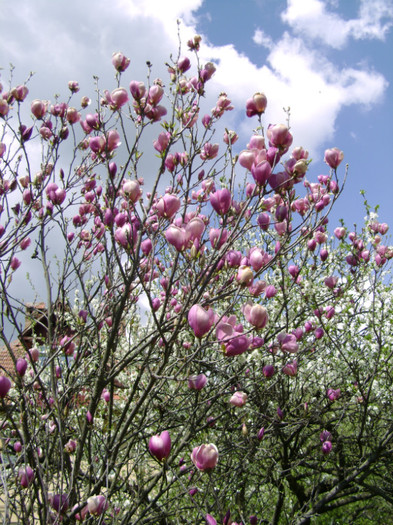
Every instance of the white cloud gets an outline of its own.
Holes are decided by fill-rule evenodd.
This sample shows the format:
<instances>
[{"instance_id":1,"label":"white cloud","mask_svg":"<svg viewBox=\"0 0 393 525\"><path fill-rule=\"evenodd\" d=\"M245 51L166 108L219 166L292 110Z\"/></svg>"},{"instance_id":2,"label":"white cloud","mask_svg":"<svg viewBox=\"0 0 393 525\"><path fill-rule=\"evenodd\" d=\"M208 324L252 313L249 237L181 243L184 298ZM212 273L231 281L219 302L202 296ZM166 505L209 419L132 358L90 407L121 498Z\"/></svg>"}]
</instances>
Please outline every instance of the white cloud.
<instances>
[{"instance_id":1,"label":"white cloud","mask_svg":"<svg viewBox=\"0 0 393 525\"><path fill-rule=\"evenodd\" d=\"M168 22L172 25L173 22L180 18L186 23L190 24L194 23L194 13L202 4L204 0L171 0L166 2L164 6L163 5L162 0L117 0L115 3L123 12L129 15L133 18L140 17L161 19L165 26Z\"/></svg>"},{"instance_id":2,"label":"white cloud","mask_svg":"<svg viewBox=\"0 0 393 525\"><path fill-rule=\"evenodd\" d=\"M255 44L265 47L269 50L271 48L273 44L272 40L269 36L264 33L264 31L259 28L255 30L255 31L252 39Z\"/></svg>"},{"instance_id":3,"label":"white cloud","mask_svg":"<svg viewBox=\"0 0 393 525\"><path fill-rule=\"evenodd\" d=\"M220 64L212 84L218 84L217 91L225 89L237 107L244 108L245 100L257 91L263 91L269 100L264 123L285 122L286 117L282 107L291 107L291 122L295 143L309 149L313 158L318 157L318 151L322 144L333 139L336 119L344 106L357 104L367 108L381 99L388 84L381 74L365 69L344 68L340 69L321 55L318 50L307 48L303 40L285 33L279 41L275 43L267 57L267 65L259 67L252 63L246 56L239 54L232 45L216 47L211 47L206 51ZM250 120L244 120L241 129L242 133L250 133Z\"/></svg>"},{"instance_id":4,"label":"white cloud","mask_svg":"<svg viewBox=\"0 0 393 525\"><path fill-rule=\"evenodd\" d=\"M217 95L222 91L226 91L239 111L228 114L230 125L241 123L239 131L244 131L243 144L247 141L254 122L244 118L245 100L257 91L264 91L269 99L265 122L284 122L285 118L282 108L290 105L295 142L311 150L314 157L323 143L333 138L336 120L343 106L354 104L369 106L381 99L387 85L383 76L362 66L341 69L323 57L321 50L309 45L302 37L306 31L311 36L319 31L322 38L336 47L343 45L349 35L375 38L374 32L378 26L383 34L390 22L388 3L377 0L368 0L374 7L374 11L363 1L356 21L346 21L328 10L327 4L319 0L288 0L288 7L284 14L284 19L298 36L286 32L275 42L259 28L254 32L253 39L256 44L263 45L269 50L266 64L258 67L245 55L238 52L230 42L224 46L214 46L204 37L201 49L201 63L214 59L220 66L207 88L208 97L204 104L208 110L214 106ZM49 5L46 0L36 0L33 9L29 0L21 0L17 12L6 2L0 15L2 30L0 38L0 66L6 66L5 59L16 63L18 75L25 76L32 68L38 72L32 83L32 97L49 98L61 89L63 94L68 80L74 79L80 82L84 94L93 92L92 74L100 75L100 88L114 89L113 69L109 60L113 51L121 50L131 58L130 68L123 76L122 82L126 87L131 79L144 80L146 73L146 59L153 63L152 77L166 78L165 62L171 53L176 56L178 48L177 18L184 18L180 28L183 45L182 55L186 53L185 42L198 30L196 10L203 5L203 0L172 0L162 9L158 0L117 0L109 4L100 4L100 9L82 9L78 0L69 0L69 8L65 12L57 2ZM84 15L76 16L82 10Z\"/></svg>"},{"instance_id":5,"label":"white cloud","mask_svg":"<svg viewBox=\"0 0 393 525\"><path fill-rule=\"evenodd\" d=\"M393 23L393 5L391 0L361 0L357 19L345 20L337 14L328 10L327 3L322 0L288 0L288 6L281 16L283 21L289 24L294 31L312 39L318 40L334 48L342 48L347 42L349 38L360 39L370 38L383 40Z\"/></svg>"},{"instance_id":6,"label":"white cloud","mask_svg":"<svg viewBox=\"0 0 393 525\"><path fill-rule=\"evenodd\" d=\"M355 38L373 38L383 40L390 29L393 25L393 2L390 0L362 0L359 12L359 18L354 21L352 31Z\"/></svg>"}]
</instances>

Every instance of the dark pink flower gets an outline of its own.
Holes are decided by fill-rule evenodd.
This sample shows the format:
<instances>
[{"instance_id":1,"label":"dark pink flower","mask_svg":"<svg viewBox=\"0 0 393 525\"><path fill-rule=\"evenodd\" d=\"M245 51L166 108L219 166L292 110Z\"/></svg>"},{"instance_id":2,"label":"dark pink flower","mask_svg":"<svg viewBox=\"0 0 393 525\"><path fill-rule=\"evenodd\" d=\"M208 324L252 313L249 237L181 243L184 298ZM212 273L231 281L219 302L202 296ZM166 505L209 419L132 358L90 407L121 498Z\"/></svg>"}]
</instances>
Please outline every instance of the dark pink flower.
<instances>
[{"instance_id":1,"label":"dark pink flower","mask_svg":"<svg viewBox=\"0 0 393 525\"><path fill-rule=\"evenodd\" d=\"M11 387L11 382L9 378L5 376L0 376L0 398L5 398L9 391Z\"/></svg>"},{"instance_id":2,"label":"dark pink flower","mask_svg":"<svg viewBox=\"0 0 393 525\"><path fill-rule=\"evenodd\" d=\"M203 389L207 382L207 378L205 374L204 375L203 373L195 376L190 376L188 379L188 386L190 389L199 391Z\"/></svg>"},{"instance_id":3,"label":"dark pink flower","mask_svg":"<svg viewBox=\"0 0 393 525\"><path fill-rule=\"evenodd\" d=\"M20 468L18 472L18 476L19 480L20 483L23 488L27 488L30 485L34 478L34 472L32 468L29 466L24 467L26 468Z\"/></svg>"},{"instance_id":4,"label":"dark pink flower","mask_svg":"<svg viewBox=\"0 0 393 525\"><path fill-rule=\"evenodd\" d=\"M164 431L160 434L151 437L149 441L149 449L152 455L156 457L160 461L164 460L169 456L171 448L171 439L168 431Z\"/></svg>"},{"instance_id":5,"label":"dark pink flower","mask_svg":"<svg viewBox=\"0 0 393 525\"><path fill-rule=\"evenodd\" d=\"M232 199L231 193L228 189L224 188L210 194L210 202L215 211L220 215L225 215L229 210L231 205Z\"/></svg>"}]
</instances>

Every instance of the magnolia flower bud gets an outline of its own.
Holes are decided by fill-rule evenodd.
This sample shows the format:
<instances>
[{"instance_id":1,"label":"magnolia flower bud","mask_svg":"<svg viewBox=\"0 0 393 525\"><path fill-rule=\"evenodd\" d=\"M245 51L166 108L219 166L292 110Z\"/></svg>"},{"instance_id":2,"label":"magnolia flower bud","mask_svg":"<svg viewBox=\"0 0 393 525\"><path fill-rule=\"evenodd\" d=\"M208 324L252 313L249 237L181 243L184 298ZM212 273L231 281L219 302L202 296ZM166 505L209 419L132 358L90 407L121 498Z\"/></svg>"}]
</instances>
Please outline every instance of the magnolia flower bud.
<instances>
[{"instance_id":1,"label":"magnolia flower bud","mask_svg":"<svg viewBox=\"0 0 393 525\"><path fill-rule=\"evenodd\" d=\"M9 391L11 387L11 382L9 378L5 376L0 376L0 398L5 398Z\"/></svg>"},{"instance_id":2,"label":"magnolia flower bud","mask_svg":"<svg viewBox=\"0 0 393 525\"><path fill-rule=\"evenodd\" d=\"M192 306L189 312L188 317L188 321L190 326L194 332L196 337L200 338L207 334L213 326L215 317L214 313L212 309L206 310L201 306L197 304Z\"/></svg>"},{"instance_id":3,"label":"magnolia flower bud","mask_svg":"<svg viewBox=\"0 0 393 525\"><path fill-rule=\"evenodd\" d=\"M126 57L123 53L119 52L115 52L112 56L112 63L115 69L119 72L124 72L128 67L130 63L130 59Z\"/></svg>"},{"instance_id":4,"label":"magnolia flower bud","mask_svg":"<svg viewBox=\"0 0 393 525\"><path fill-rule=\"evenodd\" d=\"M344 157L344 153L337 148L336 147L331 149L326 149L324 159L327 164L328 164L330 168L335 169L337 168L342 161Z\"/></svg>"},{"instance_id":5,"label":"magnolia flower bud","mask_svg":"<svg viewBox=\"0 0 393 525\"><path fill-rule=\"evenodd\" d=\"M191 389L199 391L203 389L207 382L207 378L205 374L200 374L196 376L190 376L188 379L188 387Z\"/></svg>"},{"instance_id":6,"label":"magnolia flower bud","mask_svg":"<svg viewBox=\"0 0 393 525\"><path fill-rule=\"evenodd\" d=\"M160 461L164 460L169 456L171 448L171 441L170 436L168 431L163 431L160 435L156 435L151 437L149 441L149 449L152 455L156 457Z\"/></svg>"},{"instance_id":7,"label":"magnolia flower bud","mask_svg":"<svg viewBox=\"0 0 393 525\"><path fill-rule=\"evenodd\" d=\"M31 483L34 477L34 473L33 469L29 466L27 466L24 468L19 469L18 474L19 481L21 485L23 488L27 488Z\"/></svg>"},{"instance_id":8,"label":"magnolia flower bud","mask_svg":"<svg viewBox=\"0 0 393 525\"><path fill-rule=\"evenodd\" d=\"M24 376L28 365L27 361L23 358L18 358L16 364L16 370L19 376L23 377Z\"/></svg>"}]
</instances>

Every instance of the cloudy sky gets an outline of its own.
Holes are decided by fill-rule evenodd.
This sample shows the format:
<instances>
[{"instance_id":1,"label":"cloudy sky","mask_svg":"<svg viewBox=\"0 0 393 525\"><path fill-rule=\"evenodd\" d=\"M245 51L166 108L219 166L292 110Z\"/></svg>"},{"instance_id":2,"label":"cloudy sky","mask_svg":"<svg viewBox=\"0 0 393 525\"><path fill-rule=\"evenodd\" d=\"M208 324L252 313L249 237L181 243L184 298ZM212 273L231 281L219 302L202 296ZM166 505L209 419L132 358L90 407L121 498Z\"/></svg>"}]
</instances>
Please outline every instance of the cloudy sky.
<instances>
[{"instance_id":1,"label":"cloudy sky","mask_svg":"<svg viewBox=\"0 0 393 525\"><path fill-rule=\"evenodd\" d=\"M202 61L213 60L218 66L215 77L208 87L211 92L210 108L221 91L227 92L237 109L229 115L231 127L241 134L240 148L244 148L255 124L245 117L244 106L246 99L257 91L264 91L269 101L265 124L285 122L283 107L290 107L294 145L301 145L311 152L313 176L328 172L322 160L325 148L336 146L344 151L349 170L347 186L332 218L333 227L342 216L348 224L360 223L364 214L359 190L364 189L371 204L380 204L380 218L393 224L393 171L391 167L391 145L393 141L393 0L120 0L85 2L78 0L0 0L0 62L2 82L7 84L10 63L15 65L13 85L23 82L31 70L36 73L29 85L31 98L53 99L55 93L66 96L68 80L79 80L83 94L93 95L93 75L99 75L101 88L115 88L111 56L113 51L121 51L131 58L131 65L124 76L124 84L145 78L147 59L153 64L153 77L165 76L165 61L178 50L177 19L182 19L180 30L183 43L197 32L203 36Z\"/></svg>"}]
</instances>

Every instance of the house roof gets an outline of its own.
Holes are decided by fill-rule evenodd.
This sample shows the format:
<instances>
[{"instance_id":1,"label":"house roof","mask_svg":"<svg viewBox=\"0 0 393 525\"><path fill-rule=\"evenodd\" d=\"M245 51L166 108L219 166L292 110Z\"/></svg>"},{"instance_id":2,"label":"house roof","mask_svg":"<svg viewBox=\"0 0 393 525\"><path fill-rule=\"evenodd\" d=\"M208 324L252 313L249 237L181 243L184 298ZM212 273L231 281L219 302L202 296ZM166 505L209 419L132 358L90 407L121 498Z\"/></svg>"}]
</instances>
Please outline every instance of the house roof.
<instances>
[{"instance_id":1,"label":"house roof","mask_svg":"<svg viewBox=\"0 0 393 525\"><path fill-rule=\"evenodd\" d=\"M15 373L15 368L14 363L9 351L6 346L0 347L0 368L1 372L6 372L11 375ZM20 358L25 356L26 352L25 347L18 339L10 344L11 351L16 359Z\"/></svg>"},{"instance_id":2,"label":"house roof","mask_svg":"<svg viewBox=\"0 0 393 525\"><path fill-rule=\"evenodd\" d=\"M5 345L0 348L0 371L5 372L11 375L15 373L15 369L13 360L11 354L17 359L26 355L26 350L32 348L34 337L39 338L45 338L47 332L48 326L47 309L45 303L25 303L26 312L24 329L18 338L9 344L9 348Z\"/></svg>"}]
</instances>

